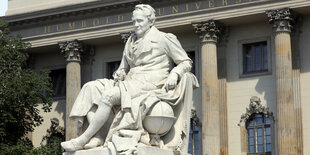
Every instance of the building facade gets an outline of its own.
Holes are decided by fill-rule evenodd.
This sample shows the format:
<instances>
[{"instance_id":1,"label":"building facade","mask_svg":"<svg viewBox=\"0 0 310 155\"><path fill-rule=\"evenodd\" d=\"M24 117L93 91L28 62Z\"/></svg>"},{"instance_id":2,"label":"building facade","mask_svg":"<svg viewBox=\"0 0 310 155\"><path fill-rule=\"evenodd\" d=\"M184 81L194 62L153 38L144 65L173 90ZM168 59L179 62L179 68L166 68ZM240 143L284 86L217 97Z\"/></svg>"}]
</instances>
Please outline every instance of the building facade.
<instances>
[{"instance_id":1,"label":"building facade","mask_svg":"<svg viewBox=\"0 0 310 155\"><path fill-rule=\"evenodd\" d=\"M60 125L65 127L67 139L77 136L76 123L68 118L69 113L76 97L82 85L89 81L102 78L110 78L120 62L125 41L132 30L131 15L135 5L141 3L149 4L155 8L157 17L155 26L162 31L175 34L194 62L192 71L198 78L201 87L194 91L194 108L196 112L193 116L189 151L195 154L221 154L225 155L246 154L310 154L310 128L310 95L310 21L310 1L306 0L156 0L57 0L53 1L31 0L26 1L18 0L11 0L5 18L9 23L13 33L22 35L24 40L31 43L32 47L29 51L31 58L30 62L35 70L50 69L53 82L54 100L52 113L43 113L45 122L30 135L35 146L38 146L50 125L50 119L55 118L59 119Z\"/></svg>"}]
</instances>

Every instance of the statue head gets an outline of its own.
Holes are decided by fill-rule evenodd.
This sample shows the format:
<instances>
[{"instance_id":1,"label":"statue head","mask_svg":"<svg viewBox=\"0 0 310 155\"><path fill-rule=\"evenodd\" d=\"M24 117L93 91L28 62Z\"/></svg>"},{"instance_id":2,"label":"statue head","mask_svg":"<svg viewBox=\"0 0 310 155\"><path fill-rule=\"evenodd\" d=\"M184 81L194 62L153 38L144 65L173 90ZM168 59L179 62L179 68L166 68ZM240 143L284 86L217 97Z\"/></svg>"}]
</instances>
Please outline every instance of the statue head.
<instances>
[{"instance_id":1,"label":"statue head","mask_svg":"<svg viewBox=\"0 0 310 155\"><path fill-rule=\"evenodd\" d=\"M135 6L135 10L133 12L132 18L134 30L137 36L140 37L141 37L154 25L156 17L155 16L155 11L150 5L144 4L140 4Z\"/></svg>"}]
</instances>

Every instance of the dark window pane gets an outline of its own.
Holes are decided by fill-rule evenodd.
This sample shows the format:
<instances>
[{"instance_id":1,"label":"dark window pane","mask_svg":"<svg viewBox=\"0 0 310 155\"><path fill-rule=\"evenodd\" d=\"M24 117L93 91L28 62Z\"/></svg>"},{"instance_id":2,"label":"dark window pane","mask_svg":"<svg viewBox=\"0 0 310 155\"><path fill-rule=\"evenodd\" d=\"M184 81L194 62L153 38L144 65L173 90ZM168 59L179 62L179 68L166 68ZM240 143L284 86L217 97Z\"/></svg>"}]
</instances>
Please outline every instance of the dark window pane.
<instances>
[{"instance_id":1,"label":"dark window pane","mask_svg":"<svg viewBox=\"0 0 310 155\"><path fill-rule=\"evenodd\" d=\"M256 125L262 125L263 124L263 120L262 115L256 115Z\"/></svg>"},{"instance_id":2,"label":"dark window pane","mask_svg":"<svg viewBox=\"0 0 310 155\"><path fill-rule=\"evenodd\" d=\"M270 135L271 133L270 127L266 127L268 128L265 128L265 135Z\"/></svg>"},{"instance_id":3,"label":"dark window pane","mask_svg":"<svg viewBox=\"0 0 310 155\"><path fill-rule=\"evenodd\" d=\"M257 144L263 144L263 137L257 137Z\"/></svg>"},{"instance_id":4,"label":"dark window pane","mask_svg":"<svg viewBox=\"0 0 310 155\"><path fill-rule=\"evenodd\" d=\"M50 76L52 81L53 97L62 97L66 95L66 69L59 69L55 70L51 70L50 74L48 75Z\"/></svg>"},{"instance_id":5,"label":"dark window pane","mask_svg":"<svg viewBox=\"0 0 310 155\"><path fill-rule=\"evenodd\" d=\"M255 49L255 71L259 71L261 67L261 52L260 48L261 50L260 46L256 46Z\"/></svg>"},{"instance_id":6,"label":"dark window pane","mask_svg":"<svg viewBox=\"0 0 310 155\"><path fill-rule=\"evenodd\" d=\"M193 128L194 131L199 131L199 127L195 125L193 126L194 130Z\"/></svg>"},{"instance_id":7,"label":"dark window pane","mask_svg":"<svg viewBox=\"0 0 310 155\"><path fill-rule=\"evenodd\" d=\"M255 153L255 149L253 145L250 146L248 151L250 152L248 153Z\"/></svg>"},{"instance_id":8,"label":"dark window pane","mask_svg":"<svg viewBox=\"0 0 310 155\"><path fill-rule=\"evenodd\" d=\"M107 65L107 78L109 79L113 79L113 74L118 68L120 64L120 61L115 61L111 62L108 62Z\"/></svg>"},{"instance_id":9,"label":"dark window pane","mask_svg":"<svg viewBox=\"0 0 310 155\"><path fill-rule=\"evenodd\" d=\"M247 122L247 126L254 126L254 120L249 121Z\"/></svg>"},{"instance_id":10,"label":"dark window pane","mask_svg":"<svg viewBox=\"0 0 310 155\"><path fill-rule=\"evenodd\" d=\"M271 144L267 144L266 147L266 152L271 152L272 146L271 148Z\"/></svg>"},{"instance_id":11,"label":"dark window pane","mask_svg":"<svg viewBox=\"0 0 310 155\"><path fill-rule=\"evenodd\" d=\"M259 72L267 71L268 69L268 65L267 46L267 42L265 41L263 42L262 42L246 44L243 45L243 65L244 73Z\"/></svg>"},{"instance_id":12,"label":"dark window pane","mask_svg":"<svg viewBox=\"0 0 310 155\"><path fill-rule=\"evenodd\" d=\"M196 75L195 72L195 51L190 51L188 52L187 53L188 57L193 61L192 65L191 72Z\"/></svg>"},{"instance_id":13,"label":"dark window pane","mask_svg":"<svg viewBox=\"0 0 310 155\"><path fill-rule=\"evenodd\" d=\"M263 152L264 150L263 149L263 145L257 145L257 152Z\"/></svg>"},{"instance_id":14,"label":"dark window pane","mask_svg":"<svg viewBox=\"0 0 310 155\"><path fill-rule=\"evenodd\" d=\"M265 44L263 47L263 68L264 70L268 70L268 60L267 51L267 47Z\"/></svg>"},{"instance_id":15,"label":"dark window pane","mask_svg":"<svg viewBox=\"0 0 310 155\"><path fill-rule=\"evenodd\" d=\"M252 138L249 138L249 145L254 145L254 137L250 137Z\"/></svg>"},{"instance_id":16,"label":"dark window pane","mask_svg":"<svg viewBox=\"0 0 310 155\"><path fill-rule=\"evenodd\" d=\"M257 128L257 136L263 136L263 132L262 128Z\"/></svg>"},{"instance_id":17,"label":"dark window pane","mask_svg":"<svg viewBox=\"0 0 310 155\"><path fill-rule=\"evenodd\" d=\"M265 124L270 124L270 119L266 117L265 120Z\"/></svg>"},{"instance_id":18,"label":"dark window pane","mask_svg":"<svg viewBox=\"0 0 310 155\"><path fill-rule=\"evenodd\" d=\"M266 143L271 143L271 136L266 136Z\"/></svg>"},{"instance_id":19,"label":"dark window pane","mask_svg":"<svg viewBox=\"0 0 310 155\"><path fill-rule=\"evenodd\" d=\"M254 129L248 129L248 133L249 137L254 137Z\"/></svg>"}]
</instances>

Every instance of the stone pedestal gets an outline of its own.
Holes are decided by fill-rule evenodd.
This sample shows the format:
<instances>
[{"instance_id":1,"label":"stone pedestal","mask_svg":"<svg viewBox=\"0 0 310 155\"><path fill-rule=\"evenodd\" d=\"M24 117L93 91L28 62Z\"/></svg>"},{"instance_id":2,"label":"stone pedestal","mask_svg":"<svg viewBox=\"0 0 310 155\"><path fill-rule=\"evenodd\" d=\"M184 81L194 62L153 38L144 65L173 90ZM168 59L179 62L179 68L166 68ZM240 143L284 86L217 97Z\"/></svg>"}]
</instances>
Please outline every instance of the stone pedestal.
<instances>
[{"instance_id":1,"label":"stone pedestal","mask_svg":"<svg viewBox=\"0 0 310 155\"><path fill-rule=\"evenodd\" d=\"M140 155L188 155L190 154L180 152L178 151L173 151L165 149L161 149L156 147L146 146L140 146L138 147L137 148L137 154ZM74 152L66 152L62 154L64 155L112 155L114 154L110 152L108 148L102 147L98 147L98 148L87 150L82 150Z\"/></svg>"},{"instance_id":2,"label":"stone pedestal","mask_svg":"<svg viewBox=\"0 0 310 155\"><path fill-rule=\"evenodd\" d=\"M217 48L216 44L218 39L218 37L220 30L219 24L215 21L210 20L210 21L198 23L193 24L194 28L201 38L201 49L202 83L201 85L202 89L202 149L203 155L220 155L220 131L219 108L219 90L217 64Z\"/></svg>"},{"instance_id":3,"label":"stone pedestal","mask_svg":"<svg viewBox=\"0 0 310 155\"><path fill-rule=\"evenodd\" d=\"M278 154L289 155L297 154L297 143L296 122L297 122L295 114L296 110L294 106L293 85L292 55L291 46L291 39L290 34L292 25L291 25L294 19L291 12L288 8L283 9L266 11L269 18L269 22L274 25L272 26L275 30L275 52L276 74L277 110L277 146Z\"/></svg>"},{"instance_id":4,"label":"stone pedestal","mask_svg":"<svg viewBox=\"0 0 310 155\"><path fill-rule=\"evenodd\" d=\"M80 67L81 58L80 56L83 51L82 43L77 40L73 40L73 41L60 42L59 44L61 51L65 58L67 63L66 68L66 119L65 124L66 136L66 140L69 140L73 138L77 137L78 132L77 129L77 122L69 118L69 115L75 100L80 90L81 86L81 65Z\"/></svg>"}]
</instances>

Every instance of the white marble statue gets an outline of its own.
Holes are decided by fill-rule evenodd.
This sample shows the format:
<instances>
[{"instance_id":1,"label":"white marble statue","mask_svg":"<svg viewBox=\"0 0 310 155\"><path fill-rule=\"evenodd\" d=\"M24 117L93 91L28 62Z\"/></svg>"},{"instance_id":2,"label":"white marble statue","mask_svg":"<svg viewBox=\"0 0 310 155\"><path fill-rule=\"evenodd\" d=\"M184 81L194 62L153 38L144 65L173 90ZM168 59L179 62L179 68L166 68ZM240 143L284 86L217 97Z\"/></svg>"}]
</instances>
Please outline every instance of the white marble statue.
<instances>
[{"instance_id":1,"label":"white marble statue","mask_svg":"<svg viewBox=\"0 0 310 155\"><path fill-rule=\"evenodd\" d=\"M186 99L190 103L192 98L186 98L187 94L192 94L193 88L198 86L197 80L193 74L189 73L192 66L192 62L177 39L173 34L165 33L160 31L154 26L155 18L155 10L149 5L140 4L135 7L132 18L134 32L129 38L124 48L122 60L120 66L113 76L115 80L107 79L100 79L86 83L81 90L73 106L70 117L78 120L78 127L82 127L85 117L89 124L87 129L77 138L61 143L61 146L67 151L75 151L83 149L89 149L103 145L111 150L115 151L119 154L134 154L137 146L141 144L146 145L151 145L152 136L147 132L143 126L143 120L151 109L160 102L164 102L175 109L182 102ZM180 130L179 137L188 131L188 127L184 127L184 120L177 119L175 123L179 127L172 127L173 133L167 134L166 141L161 143L161 147L170 142L172 147L179 145L181 137L178 141L173 142L176 133ZM107 121L110 115L112 108L120 105L120 109L116 114L110 127L107 137L103 137L98 132ZM169 60L172 59L176 65L170 72L169 70ZM178 108L177 115L179 115L183 108ZM180 128L186 128L181 130Z\"/></svg>"}]
</instances>

